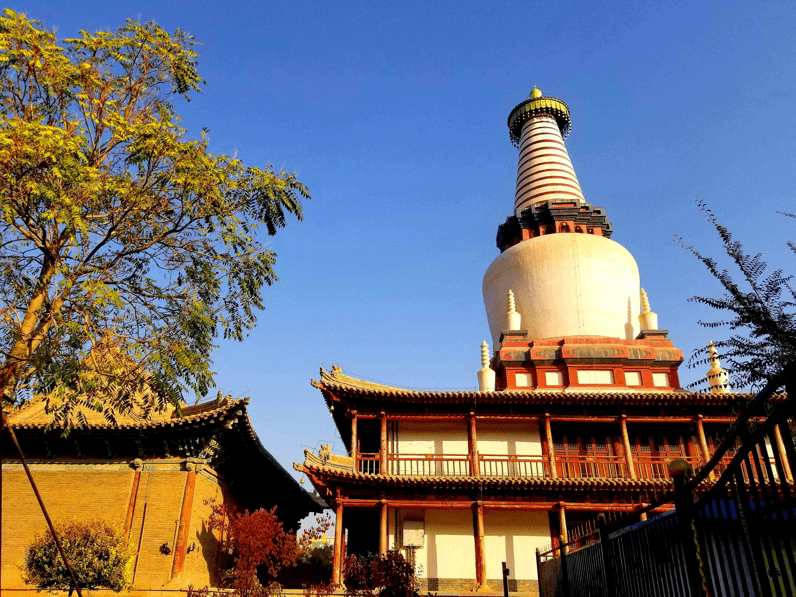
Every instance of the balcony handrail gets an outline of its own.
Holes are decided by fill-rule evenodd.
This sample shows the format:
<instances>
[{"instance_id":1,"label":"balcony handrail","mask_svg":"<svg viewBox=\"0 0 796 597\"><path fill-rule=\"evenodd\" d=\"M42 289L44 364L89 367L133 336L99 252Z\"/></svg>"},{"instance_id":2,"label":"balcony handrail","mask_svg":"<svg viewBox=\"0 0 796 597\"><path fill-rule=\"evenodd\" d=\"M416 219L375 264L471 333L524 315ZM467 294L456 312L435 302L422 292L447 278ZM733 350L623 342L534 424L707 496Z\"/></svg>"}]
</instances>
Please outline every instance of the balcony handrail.
<instances>
[{"instance_id":1,"label":"balcony handrail","mask_svg":"<svg viewBox=\"0 0 796 597\"><path fill-rule=\"evenodd\" d=\"M511 461L521 461L546 462L548 457L541 455L504 454L484 454L477 452L478 456L480 460Z\"/></svg>"}]
</instances>

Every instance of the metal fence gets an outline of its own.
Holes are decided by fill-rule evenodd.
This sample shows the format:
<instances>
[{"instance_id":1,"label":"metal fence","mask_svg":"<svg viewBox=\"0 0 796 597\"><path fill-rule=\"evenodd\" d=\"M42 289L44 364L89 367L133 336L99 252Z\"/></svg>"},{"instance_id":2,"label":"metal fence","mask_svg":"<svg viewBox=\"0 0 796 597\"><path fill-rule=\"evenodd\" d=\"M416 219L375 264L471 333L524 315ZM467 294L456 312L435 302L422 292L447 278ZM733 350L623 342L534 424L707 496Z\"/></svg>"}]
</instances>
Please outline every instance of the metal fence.
<instances>
[{"instance_id":1,"label":"metal fence","mask_svg":"<svg viewBox=\"0 0 796 597\"><path fill-rule=\"evenodd\" d=\"M687 461L673 461L668 469L675 489L666 497L610 525L601 514L596 529L589 535L537 555L540 597L763 597L796 597L796 488L793 481L796 468L793 421L796 403L796 364L792 364L762 390L742 412L711 460L695 474ZM640 515L674 504L674 510L639 523ZM784 384L791 398L772 405L772 395Z\"/></svg>"}]
</instances>

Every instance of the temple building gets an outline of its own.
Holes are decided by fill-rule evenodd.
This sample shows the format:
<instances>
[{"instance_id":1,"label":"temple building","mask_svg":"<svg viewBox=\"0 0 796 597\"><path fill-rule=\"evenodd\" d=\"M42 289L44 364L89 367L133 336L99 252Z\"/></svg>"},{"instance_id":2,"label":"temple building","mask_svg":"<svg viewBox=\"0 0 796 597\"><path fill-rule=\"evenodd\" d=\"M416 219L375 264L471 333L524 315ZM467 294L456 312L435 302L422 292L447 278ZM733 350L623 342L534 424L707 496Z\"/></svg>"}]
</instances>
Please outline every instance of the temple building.
<instances>
[{"instance_id":1,"label":"temple building","mask_svg":"<svg viewBox=\"0 0 796 597\"><path fill-rule=\"evenodd\" d=\"M118 418L114 425L99 413L81 408L87 424L64 437L59 429L50 429L52 418L42 397L10 413L8 421L15 432L51 519L55 522L104 520L123 528L135 552L130 578L133 594L183 595L190 584L196 588L219 586L220 533L206 528L213 503L252 510L277 506L277 515L286 527L296 531L300 520L312 512L322 512L325 503L304 491L294 478L262 446L247 415L248 400L221 397L195 406L183 406L179 414L172 408L145 418L136 410ZM2 434L2 538L0 591L4 595L32 595L36 588L23 582L21 567L25 552L36 534L46 531L46 522L10 438Z\"/></svg>"},{"instance_id":2,"label":"temple building","mask_svg":"<svg viewBox=\"0 0 796 597\"><path fill-rule=\"evenodd\" d=\"M306 451L304 463L295 465L334 509L337 516L334 579L341 582L345 554L401 549L414 564L423 589L447 594L502 591L502 562L508 563L510 591L534 594L537 588L535 549L565 540L572 529L604 512L626 512L670 486L666 464L677 457L696 465L709 459L716 439L734 419L732 408L742 396L731 392L717 356L711 353L710 393L695 393L681 388L678 370L684 357L662 328L640 283L639 269L631 253L612 238L614 231L604 209L586 202L564 143L571 124L568 104L535 90L509 113L509 138L520 149L513 213L497 229L499 253L484 275L483 291L492 349L484 342L477 391L414 391L370 383L347 376L337 366L312 383L321 393L349 452L345 455Z\"/></svg>"}]
</instances>

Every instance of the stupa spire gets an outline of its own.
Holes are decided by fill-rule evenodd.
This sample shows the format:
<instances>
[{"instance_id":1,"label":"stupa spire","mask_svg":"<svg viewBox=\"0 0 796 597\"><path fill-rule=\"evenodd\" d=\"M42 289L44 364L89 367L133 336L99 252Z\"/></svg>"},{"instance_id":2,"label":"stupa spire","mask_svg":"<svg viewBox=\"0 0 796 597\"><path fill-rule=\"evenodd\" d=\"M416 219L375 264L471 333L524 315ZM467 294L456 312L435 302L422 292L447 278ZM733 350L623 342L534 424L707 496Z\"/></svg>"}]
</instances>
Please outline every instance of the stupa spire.
<instances>
[{"instance_id":1,"label":"stupa spire","mask_svg":"<svg viewBox=\"0 0 796 597\"><path fill-rule=\"evenodd\" d=\"M569 132L571 125L568 105L561 100L546 96L535 86L529 98L514 108L509 116L508 123L512 142L520 148L515 197L515 215L539 202L574 201L579 205L585 202L580 186L563 140Z\"/></svg>"},{"instance_id":2,"label":"stupa spire","mask_svg":"<svg viewBox=\"0 0 796 597\"><path fill-rule=\"evenodd\" d=\"M642 313L638 317L640 327L642 331L650 331L658 329L658 321L656 313L652 312L647 294L643 288L640 291L640 297Z\"/></svg>"},{"instance_id":3,"label":"stupa spire","mask_svg":"<svg viewBox=\"0 0 796 597\"><path fill-rule=\"evenodd\" d=\"M711 339L708 347L711 369L707 372L706 376L710 386L711 392L721 394L730 392L729 380L727 371L721 367L720 359L716 349Z\"/></svg>"}]
</instances>

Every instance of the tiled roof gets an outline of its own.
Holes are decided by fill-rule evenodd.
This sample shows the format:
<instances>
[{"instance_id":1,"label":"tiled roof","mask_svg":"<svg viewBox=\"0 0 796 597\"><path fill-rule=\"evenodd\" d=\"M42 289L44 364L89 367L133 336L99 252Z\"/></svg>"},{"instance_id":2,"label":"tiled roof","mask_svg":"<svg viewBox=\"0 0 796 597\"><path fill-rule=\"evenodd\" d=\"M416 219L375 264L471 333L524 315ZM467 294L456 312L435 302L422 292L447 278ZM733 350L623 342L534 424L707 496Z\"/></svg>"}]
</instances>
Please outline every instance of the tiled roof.
<instances>
[{"instance_id":1,"label":"tiled roof","mask_svg":"<svg viewBox=\"0 0 796 597\"><path fill-rule=\"evenodd\" d=\"M675 406L683 405L706 406L732 406L739 400L749 400L754 394L740 393L716 394L691 392L683 390L619 390L605 389L586 391L579 389L553 390L510 390L482 392L478 391L431 391L402 389L363 381L343 374L336 368L330 373L321 368L320 381L312 380L312 385L321 390L328 405L332 403L331 393L376 401L399 401L407 403L444 404L477 402L481 404L595 405L652 406L658 405ZM783 400L785 395L775 395L772 400Z\"/></svg>"},{"instance_id":2,"label":"tiled roof","mask_svg":"<svg viewBox=\"0 0 796 597\"><path fill-rule=\"evenodd\" d=\"M136 429L191 426L223 419L233 419L245 413L245 408L249 401L248 398L236 399L223 398L193 406L183 406L179 415L171 404L162 412L154 412L146 419L141 413L136 411L123 415L119 415L115 424L106 420L102 414L89 409L81 409L89 424L85 430L106 429ZM45 429L52 423L52 416L46 412L47 403L45 397L38 397L8 415L8 423L16 429Z\"/></svg>"},{"instance_id":3,"label":"tiled roof","mask_svg":"<svg viewBox=\"0 0 796 597\"><path fill-rule=\"evenodd\" d=\"M321 477L331 480L348 482L361 485L369 485L406 487L411 486L429 488L462 489L481 488L497 489L558 490L576 490L585 491L598 489L607 490L642 490L665 489L671 487L671 480L651 479L570 478L528 477L523 478L454 476L448 477L416 475L367 474L324 467L309 466L305 464L294 464L295 469L311 477Z\"/></svg>"}]
</instances>

